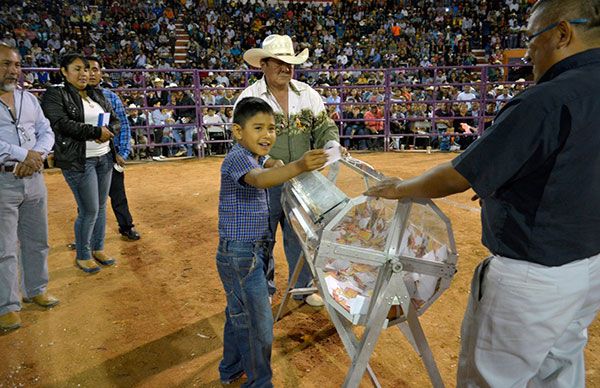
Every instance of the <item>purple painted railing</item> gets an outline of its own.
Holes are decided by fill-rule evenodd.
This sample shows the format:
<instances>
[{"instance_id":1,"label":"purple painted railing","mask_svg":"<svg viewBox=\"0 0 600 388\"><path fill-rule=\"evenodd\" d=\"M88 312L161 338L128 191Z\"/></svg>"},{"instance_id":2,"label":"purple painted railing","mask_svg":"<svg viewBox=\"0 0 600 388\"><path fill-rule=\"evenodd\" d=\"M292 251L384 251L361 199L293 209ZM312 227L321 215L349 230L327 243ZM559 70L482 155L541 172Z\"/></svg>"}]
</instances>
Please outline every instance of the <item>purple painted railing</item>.
<instances>
[{"instance_id":1,"label":"purple painted railing","mask_svg":"<svg viewBox=\"0 0 600 388\"><path fill-rule=\"evenodd\" d=\"M442 136L458 138L479 136L484 130L487 121L491 120L499 107L506 101L498 99L489 91L496 91L502 88L512 89L514 94L532 83L527 81L515 83L512 72L527 70L525 66L511 64L462 67L447 67L376 69L296 69L296 78L305 81L322 93L326 107L334 106L339 115L338 121L341 141L366 139L376 144L376 139L383 139L383 149L387 151L400 142L412 148L416 145L417 139L425 139L427 145ZM248 85L253 77L261 77L260 71L249 70L147 69L115 69L104 71L113 80L126 76L132 86L111 88L123 99L127 111L127 101L131 94L141 93L141 103L137 109L142 111L146 120L146 125L132 127L132 138L138 139L140 134L146 137L148 144L133 144L135 152L146 151L192 145L199 157L203 157L215 146L231 143L228 130L231 123L220 124L225 135L223 140L208 139L204 123L204 109L211 106L217 109L225 109L234 105L230 104L216 105L197 97L215 91L232 90L236 95ZM156 124L151 120L153 111L160 109L175 110L195 108L195 123ZM191 96L196 104L186 106L170 104L166 106L149 106L149 96L159 90L168 92L183 91ZM439 132L441 120L473 120L476 124L474 134ZM193 125L193 139L189 141L165 141L155 138L159 133L155 129L183 130ZM380 119L351 119L343 116L353 106L364 107L375 106L382 110ZM383 123L383 129L375 134L360 136L345 135L346 127L357 123L366 127L370 124ZM448 115L438 116L438 106L445 104L468 104L470 108L467 116ZM448 96L447 89L472 86L479 96L468 101ZM22 81L35 81L37 73L59 71L54 68L24 68ZM377 94L373 101L355 101L348 99L355 91L368 91L376 88ZM177 80L177 87L157 87L149 81L160 75L169 84L166 79ZM226 74L230 80L235 81L230 87L217 86L211 74ZM340 97L340 101L326 100L325 96L335 90ZM411 93L411 100L397 94L405 88ZM31 88L32 92L43 93L44 89ZM400 133L392 133L392 125L400 129ZM453 72L458 75L456 79L447 80ZM499 73L495 79L490 79L489 73ZM396 114L398 109L405 110L406 114ZM420 112L420 106L425 106L425 112ZM495 104L492 112L489 104ZM323 82L334 79L335 83ZM121 72L122 77L114 77Z\"/></svg>"}]
</instances>

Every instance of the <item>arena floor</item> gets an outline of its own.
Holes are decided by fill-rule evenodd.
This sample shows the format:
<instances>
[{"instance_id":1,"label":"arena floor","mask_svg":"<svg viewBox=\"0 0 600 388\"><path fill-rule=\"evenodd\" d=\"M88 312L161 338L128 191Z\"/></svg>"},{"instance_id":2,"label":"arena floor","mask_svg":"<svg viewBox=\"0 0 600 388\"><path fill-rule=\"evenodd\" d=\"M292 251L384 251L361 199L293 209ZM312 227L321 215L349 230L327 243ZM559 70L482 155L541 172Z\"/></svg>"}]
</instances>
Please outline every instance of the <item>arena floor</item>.
<instances>
[{"instance_id":1,"label":"arena floor","mask_svg":"<svg viewBox=\"0 0 600 388\"><path fill-rule=\"evenodd\" d=\"M144 237L137 243L121 241L113 215L109 210L106 251L119 259L117 267L105 269L98 275L88 276L74 267L74 254L65 247L73 238L72 226L76 210L73 197L58 169L48 171L50 240L50 291L61 299L61 304L49 312L27 304L22 311L23 328L0 337L0 387L25 386L64 387L221 387L217 369L221 354L225 300L214 262L217 239L217 208L221 157L200 160L132 165L127 167L126 182L130 204L136 225ZM275 387L338 387L343 383L350 362L325 310L302 305L276 324L272 362ZM469 192L436 201L452 221L459 254L458 271L449 290L420 318L446 386L454 387L459 345L459 329L467 298L472 270L487 252L481 244L479 214ZM394 328L383 332L370 363L384 387L429 387L428 377L421 362L399 330ZM382 153L355 155L388 175L410 177L454 156L449 154ZM596 319L589 332L590 342L586 350L588 387L600 386L600 325ZM276 249L278 274L276 279L280 290L284 288L288 273L279 244ZM274 301L276 309L281 295L279 291ZM364 376L362 386L372 386Z\"/></svg>"}]
</instances>

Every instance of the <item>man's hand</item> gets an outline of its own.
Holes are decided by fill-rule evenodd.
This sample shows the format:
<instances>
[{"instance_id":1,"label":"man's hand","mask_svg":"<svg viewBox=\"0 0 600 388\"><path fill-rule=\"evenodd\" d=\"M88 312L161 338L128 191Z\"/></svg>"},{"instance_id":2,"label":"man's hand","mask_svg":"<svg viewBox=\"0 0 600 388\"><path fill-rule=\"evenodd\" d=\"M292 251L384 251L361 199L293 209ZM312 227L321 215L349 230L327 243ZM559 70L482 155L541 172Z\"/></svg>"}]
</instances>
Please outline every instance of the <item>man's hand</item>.
<instances>
[{"instance_id":1,"label":"man's hand","mask_svg":"<svg viewBox=\"0 0 600 388\"><path fill-rule=\"evenodd\" d=\"M120 167L124 167L125 165L125 160L121 155L117 154L116 155L116 162Z\"/></svg>"},{"instance_id":2,"label":"man's hand","mask_svg":"<svg viewBox=\"0 0 600 388\"><path fill-rule=\"evenodd\" d=\"M41 170L43 166L43 161L41 153L37 152L38 151L29 150L25 159L23 162L19 163L19 165L24 165L34 170L34 172L37 171Z\"/></svg>"},{"instance_id":3,"label":"man's hand","mask_svg":"<svg viewBox=\"0 0 600 388\"><path fill-rule=\"evenodd\" d=\"M398 189L398 185L403 181L398 178L387 178L382 181L376 185L368 189L363 195L369 196L386 198L391 199L401 199L402 197Z\"/></svg>"},{"instance_id":4,"label":"man's hand","mask_svg":"<svg viewBox=\"0 0 600 388\"><path fill-rule=\"evenodd\" d=\"M18 163L13 173L16 177L20 178L27 177L32 175L39 170L32 168L27 165L23 163Z\"/></svg>"},{"instance_id":5,"label":"man's hand","mask_svg":"<svg viewBox=\"0 0 600 388\"><path fill-rule=\"evenodd\" d=\"M95 141L98 143L103 143L108 141L114 137L114 135L108 128L103 126L101 129L101 133L100 138L99 138Z\"/></svg>"},{"instance_id":6,"label":"man's hand","mask_svg":"<svg viewBox=\"0 0 600 388\"><path fill-rule=\"evenodd\" d=\"M300 166L303 171L311 171L322 167L327 161L327 155L323 149L316 149L314 150L307 151L299 161L300 162Z\"/></svg>"}]
</instances>

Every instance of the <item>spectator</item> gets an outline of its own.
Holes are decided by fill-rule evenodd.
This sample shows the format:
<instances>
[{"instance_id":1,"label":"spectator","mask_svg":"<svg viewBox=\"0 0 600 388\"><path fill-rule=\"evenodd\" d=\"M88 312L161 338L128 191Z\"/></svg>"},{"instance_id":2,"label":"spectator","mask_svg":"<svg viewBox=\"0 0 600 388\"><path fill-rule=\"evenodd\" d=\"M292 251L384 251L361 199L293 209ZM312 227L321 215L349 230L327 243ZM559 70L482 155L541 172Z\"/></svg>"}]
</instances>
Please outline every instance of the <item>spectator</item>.
<instances>
[{"instance_id":1,"label":"spectator","mask_svg":"<svg viewBox=\"0 0 600 388\"><path fill-rule=\"evenodd\" d=\"M379 109L377 105L372 105L369 110L364 113L365 125L370 135L374 135L378 136L383 134L384 125L383 118L383 112ZM378 149L383 148L383 138L377 137L379 138L369 139L369 149Z\"/></svg>"},{"instance_id":2,"label":"spectator","mask_svg":"<svg viewBox=\"0 0 600 388\"><path fill-rule=\"evenodd\" d=\"M216 108L210 105L207 109L207 114L203 116L203 122L206 129L206 135L209 140L216 140L221 141L226 139L225 133L224 122L222 116L216 113ZM216 153L219 154L225 154L225 147L224 143L219 143L214 145L209 145L208 149L210 154Z\"/></svg>"},{"instance_id":3,"label":"spectator","mask_svg":"<svg viewBox=\"0 0 600 388\"><path fill-rule=\"evenodd\" d=\"M175 156L180 156L184 154L189 157L194 155L193 150L192 143L194 136L196 117L195 101L190 96L188 91L177 90L172 92L172 103L181 108L176 108L174 112L174 118L177 123L185 124L187 126L183 127L173 128L173 134L177 143L182 143L180 132L183 131L185 142L185 144L179 144L182 148ZM172 83L168 86L172 88L178 88L177 84Z\"/></svg>"},{"instance_id":4,"label":"spectator","mask_svg":"<svg viewBox=\"0 0 600 388\"><path fill-rule=\"evenodd\" d=\"M147 147L148 143L148 137L144 128L147 124L146 118L142 115L139 114L139 106L133 103L128 106L128 120L131 130L132 146L132 152L138 159L142 159L148 157L148 151ZM135 128L137 127L143 127L141 128ZM137 147L141 145L143 147Z\"/></svg>"},{"instance_id":5,"label":"spectator","mask_svg":"<svg viewBox=\"0 0 600 388\"><path fill-rule=\"evenodd\" d=\"M99 59L95 57L87 57L90 68L88 85L92 88L98 88L110 104L119 121L120 127L119 133L114 142L116 163L112 172L109 194L111 201L111 206L118 224L119 232L124 239L128 241L138 241L141 237L135 228L129 207L124 184L124 174L125 160L129 157L130 149L131 132L128 119L121 99L113 92L105 88L100 87L100 82L103 76L102 65Z\"/></svg>"},{"instance_id":6,"label":"spectator","mask_svg":"<svg viewBox=\"0 0 600 388\"><path fill-rule=\"evenodd\" d=\"M119 122L110 105L100 90L87 89L89 78L89 63L81 54L68 54L62 58L60 70L65 82L63 86L56 86L47 89L42 98L42 107L46 116L49 120L57 139L54 151L55 165L61 169L67 183L73 192L77 205L78 211L75 223L76 265L83 271L90 274L100 271L98 264L109 266L116 262L104 252L104 246L106 215L106 205L112 172L116 153L112 139L119 129ZM111 113L109 126L99 125L99 117L106 112Z\"/></svg>"},{"instance_id":7,"label":"spectator","mask_svg":"<svg viewBox=\"0 0 600 388\"><path fill-rule=\"evenodd\" d=\"M474 127L474 120L468 111L467 103L460 103L459 106L458 111L454 112L455 117L453 120L453 132L460 135L458 142L460 145L460 149L464 150L472 144L476 136L477 132L477 128Z\"/></svg>"},{"instance_id":8,"label":"spectator","mask_svg":"<svg viewBox=\"0 0 600 388\"><path fill-rule=\"evenodd\" d=\"M352 121L344 121L344 134L346 138L343 141L344 147L350 149L367 150L366 138L359 138L367 135L364 124L364 116L361 110L360 106L345 105L348 110L344 112L343 119ZM359 136L358 140L354 139L354 136Z\"/></svg>"},{"instance_id":9,"label":"spectator","mask_svg":"<svg viewBox=\"0 0 600 388\"><path fill-rule=\"evenodd\" d=\"M21 294L19 290L20 282L23 289L22 296L25 302L32 302L47 308L58 304L59 300L47 292L48 276L47 255L48 257L47 194L42 171L44 160L51 150L54 143L54 135L48 121L44 116L36 97L30 93L22 90L15 90L21 71L19 54L15 47L0 43L0 102L10 109L1 109L0 117L0 275L0 331L14 330L20 327ZM18 112L15 118L10 112Z\"/></svg>"}]
</instances>

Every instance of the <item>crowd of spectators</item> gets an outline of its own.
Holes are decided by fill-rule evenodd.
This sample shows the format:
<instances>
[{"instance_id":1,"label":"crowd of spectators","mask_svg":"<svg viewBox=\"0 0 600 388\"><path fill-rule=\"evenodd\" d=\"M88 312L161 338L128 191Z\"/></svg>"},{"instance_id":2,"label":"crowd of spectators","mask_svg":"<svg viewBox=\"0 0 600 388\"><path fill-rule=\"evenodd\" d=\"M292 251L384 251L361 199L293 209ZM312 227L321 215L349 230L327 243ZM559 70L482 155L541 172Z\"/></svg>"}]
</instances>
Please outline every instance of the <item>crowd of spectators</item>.
<instances>
[{"instance_id":1,"label":"crowd of spectators","mask_svg":"<svg viewBox=\"0 0 600 388\"><path fill-rule=\"evenodd\" d=\"M467 137L502 106L502 101L515 94L525 83L504 83L517 79L505 76L506 67L490 67L485 75L490 86L481 90L481 69L448 67L433 70L433 66L475 66L477 61L472 49L481 49L488 64L498 64L504 48L524 47L524 26L531 0L436 1L430 0L299 2L280 3L249 0L194 1L190 0L124 1L78 0L59 2L44 0L19 1L8 0L0 11L0 38L19 48L25 67L55 67L62 54L73 51L100 57L108 69L121 68L125 71L110 72L105 85L110 88L133 88L119 93L131 110L142 109L136 113L145 125L183 124L179 112L189 108L168 108L176 104L168 91L158 92L153 88L172 87L186 88L194 85L193 74L180 69L202 69L200 80L203 88L200 96L184 90L183 95L193 102L199 97L205 107L200 116L207 121L217 139L228 135L215 130L231 119L226 107L233 104L240 90L253 80L256 74L232 70L248 70L241 56L249 48L260 46L262 38L273 33L292 35L297 52L308 46L310 58L296 70L298 79L319 88L332 116L340 125L341 134L349 147L360 149L383 147L382 140L367 141L359 136L382 134L384 120L389 117L392 133L424 133L449 128ZM164 131L153 130L132 136L137 142L174 143L190 139L189 127L173 130L166 127ZM190 38L186 64L173 62L177 23L183 25ZM60 81L56 72L37 70L25 73L27 86L42 88ZM191 155L188 147L163 146L160 155ZM441 120L437 118L464 116L465 105L471 129L455 124L458 119ZM389 89L389 116L385 116L386 74L393 87ZM448 144L463 147L470 142L458 136ZM140 148L139 156L157 156L157 152ZM483 97L491 100L484 106L469 101ZM413 137L405 138L406 146L419 145ZM152 69L144 73L128 69ZM216 106L209 114L205 106ZM427 86L432 83L442 83L446 86ZM391 146L401 147L397 139Z\"/></svg>"},{"instance_id":2,"label":"crowd of spectators","mask_svg":"<svg viewBox=\"0 0 600 388\"><path fill-rule=\"evenodd\" d=\"M523 47L523 33L529 1L521 0L490 0L436 1L432 0L378 1L339 1L332 4L291 2L285 7L279 4L263 5L261 1L220 1L219 9L200 7L188 10L183 17L192 41L189 52L192 67L236 69L244 66L240 55L247 49L259 45L262 37L275 33L294 37L298 50L308 46L314 52L310 59L301 66L308 68L383 68L409 66L448 66L477 64L471 49L483 49L490 64L499 59L504 48Z\"/></svg>"},{"instance_id":3,"label":"crowd of spectators","mask_svg":"<svg viewBox=\"0 0 600 388\"><path fill-rule=\"evenodd\" d=\"M99 56L109 68L153 68L242 69L246 67L241 57L244 50L261 45L261 39L272 33L292 35L298 50L308 46L312 51L310 59L301 66L307 68L383 68L413 66L442 66L473 65L478 62L471 49L483 49L488 63L496 63L505 48L523 47L523 29L530 0L472 0L450 1L418 0L372 1L295 2L283 3L252 0L206 1L180 0L136 1L73 0L62 2L43 0L20 1L7 0L0 11L0 39L18 46L27 67L55 67L61 54L70 51ZM175 63L173 54L176 37L176 23L182 23L190 38L186 64ZM133 73L120 75L129 84L140 84ZM43 85L49 79L33 80ZM232 85L237 80L221 81Z\"/></svg>"}]
</instances>

